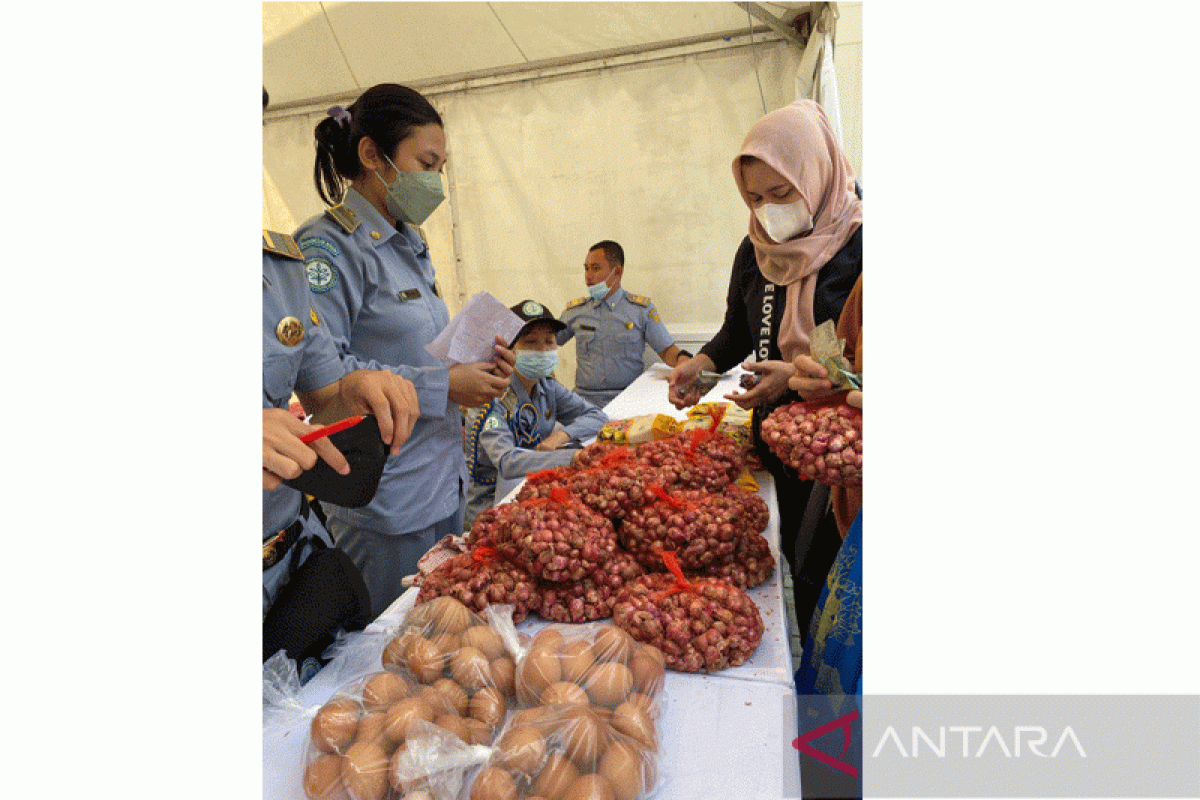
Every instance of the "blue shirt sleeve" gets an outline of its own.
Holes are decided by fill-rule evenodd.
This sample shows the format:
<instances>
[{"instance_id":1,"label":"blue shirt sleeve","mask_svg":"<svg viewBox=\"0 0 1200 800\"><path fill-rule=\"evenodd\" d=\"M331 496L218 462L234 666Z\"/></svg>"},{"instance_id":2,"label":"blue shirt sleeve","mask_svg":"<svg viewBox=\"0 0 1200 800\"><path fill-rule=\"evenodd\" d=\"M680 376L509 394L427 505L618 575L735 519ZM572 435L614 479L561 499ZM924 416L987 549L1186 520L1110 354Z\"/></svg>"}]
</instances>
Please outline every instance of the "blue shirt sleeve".
<instances>
[{"instance_id":1,"label":"blue shirt sleeve","mask_svg":"<svg viewBox=\"0 0 1200 800\"><path fill-rule=\"evenodd\" d=\"M645 310L645 340L656 353L660 353L674 344L674 340L659 316L654 304L650 303Z\"/></svg>"},{"instance_id":2,"label":"blue shirt sleeve","mask_svg":"<svg viewBox=\"0 0 1200 800\"><path fill-rule=\"evenodd\" d=\"M345 253L357 247L350 237L338 237L341 253L334 256L326 250L311 244L302 249L306 259L306 269L313 292L312 301L329 333L348 372L358 369L377 369L388 370L414 383L422 417L444 418L448 408L449 378L447 367L439 367L383 364L373 359L360 358L352 352L350 341L356 318L363 308L365 298L371 294L375 283L370 273L370 262L364 258L360 264L351 264Z\"/></svg>"},{"instance_id":3,"label":"blue shirt sleeve","mask_svg":"<svg viewBox=\"0 0 1200 800\"><path fill-rule=\"evenodd\" d=\"M552 412L556 422L562 423L565 431L571 438L574 443L580 443L595 436L609 419L605 412L568 389L556 381L548 380L542 384L552 398Z\"/></svg>"}]
</instances>

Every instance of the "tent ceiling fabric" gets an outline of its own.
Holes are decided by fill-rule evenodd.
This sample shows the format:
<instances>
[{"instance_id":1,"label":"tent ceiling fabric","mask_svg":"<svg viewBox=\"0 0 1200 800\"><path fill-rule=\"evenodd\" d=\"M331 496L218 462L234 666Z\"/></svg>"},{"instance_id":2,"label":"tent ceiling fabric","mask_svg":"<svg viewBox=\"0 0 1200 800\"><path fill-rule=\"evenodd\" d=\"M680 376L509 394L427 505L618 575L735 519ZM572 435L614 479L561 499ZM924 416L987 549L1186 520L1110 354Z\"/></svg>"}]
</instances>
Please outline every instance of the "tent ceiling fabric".
<instances>
[{"instance_id":1,"label":"tent ceiling fabric","mask_svg":"<svg viewBox=\"0 0 1200 800\"><path fill-rule=\"evenodd\" d=\"M336 95L354 95L380 82L427 83L445 77L639 45L647 46L750 28L748 13L733 2L588 3L362 2L319 3L305 2L264 2L263 7L263 82L271 94L273 107L298 105ZM765 3L760 5L773 16L789 21L812 3Z\"/></svg>"}]
</instances>

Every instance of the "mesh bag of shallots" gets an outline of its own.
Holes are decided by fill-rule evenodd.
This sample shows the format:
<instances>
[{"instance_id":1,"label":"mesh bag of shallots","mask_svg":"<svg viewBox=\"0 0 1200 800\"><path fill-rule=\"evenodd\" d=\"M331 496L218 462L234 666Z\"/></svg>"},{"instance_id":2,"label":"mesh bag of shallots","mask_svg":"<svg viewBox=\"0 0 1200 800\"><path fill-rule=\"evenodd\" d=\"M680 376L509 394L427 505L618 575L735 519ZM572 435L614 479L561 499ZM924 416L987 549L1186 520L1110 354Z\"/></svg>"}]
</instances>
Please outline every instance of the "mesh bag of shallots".
<instances>
[{"instance_id":1,"label":"mesh bag of shallots","mask_svg":"<svg viewBox=\"0 0 1200 800\"><path fill-rule=\"evenodd\" d=\"M731 487L715 493L695 490L670 493L656 485L649 490L655 501L628 513L620 532L620 545L646 567L660 569L663 563L658 553L665 550L676 551L680 566L685 570L702 570L732 561L738 543L748 534L761 532L766 526L769 513L764 501L756 495Z\"/></svg>"},{"instance_id":2,"label":"mesh bag of shallots","mask_svg":"<svg viewBox=\"0 0 1200 800\"><path fill-rule=\"evenodd\" d=\"M744 457L741 446L730 437L705 429L696 429L659 440L638 445L634 451L637 459L657 468L659 481L666 489L701 489L712 492L718 491L736 479L744 464Z\"/></svg>"},{"instance_id":3,"label":"mesh bag of shallots","mask_svg":"<svg viewBox=\"0 0 1200 800\"><path fill-rule=\"evenodd\" d=\"M519 502L509 521L508 539L515 551L514 561L524 567L532 576L549 581L580 580L606 562L616 550L616 534L611 522L572 496L564 486L551 489L549 497L541 497Z\"/></svg>"},{"instance_id":4,"label":"mesh bag of shallots","mask_svg":"<svg viewBox=\"0 0 1200 800\"><path fill-rule=\"evenodd\" d=\"M741 538L735 548L733 559L729 563L713 565L703 570L686 572L688 579L694 581L710 578L719 578L743 590L754 588L766 582L774 573L776 562L768 541L761 534L753 533Z\"/></svg>"},{"instance_id":5,"label":"mesh bag of shallots","mask_svg":"<svg viewBox=\"0 0 1200 800\"><path fill-rule=\"evenodd\" d=\"M684 672L714 672L744 663L758 647L764 630L760 612L754 602L740 588L720 579L703 579L693 582L686 578L671 552L661 554L671 573L651 573L627 583L618 596L613 609L613 622L636 640L659 648L665 655L667 667Z\"/></svg>"},{"instance_id":6,"label":"mesh bag of shallots","mask_svg":"<svg viewBox=\"0 0 1200 800\"><path fill-rule=\"evenodd\" d=\"M660 480L658 469L636 458L631 448L623 447L610 451L587 468L578 471L568 479L571 493L581 501L607 518L614 520L622 520L630 510L641 506L651 499L647 492L648 485Z\"/></svg>"},{"instance_id":7,"label":"mesh bag of shallots","mask_svg":"<svg viewBox=\"0 0 1200 800\"><path fill-rule=\"evenodd\" d=\"M798 471L800 475L832 486L855 487L862 485L862 412L844 402L846 392L818 400L793 403L778 408L763 422L761 436L767 447L787 465Z\"/></svg>"},{"instance_id":8,"label":"mesh bag of shallots","mask_svg":"<svg viewBox=\"0 0 1200 800\"><path fill-rule=\"evenodd\" d=\"M568 487L570 479L576 472L575 468L567 466L560 466L527 474L525 480L517 494L516 501L521 502L537 498L548 498L552 489L556 487Z\"/></svg>"},{"instance_id":9,"label":"mesh bag of shallots","mask_svg":"<svg viewBox=\"0 0 1200 800\"><path fill-rule=\"evenodd\" d=\"M646 569L630 554L617 549L608 560L579 581L554 582L540 581L541 603L537 613L544 619L559 622L582 623L611 617L612 607L617 593L628 581L645 574Z\"/></svg>"},{"instance_id":10,"label":"mesh bag of shallots","mask_svg":"<svg viewBox=\"0 0 1200 800\"><path fill-rule=\"evenodd\" d=\"M440 596L455 598L470 609L477 612L492 604L507 604L513 606L512 619L515 624L524 620L531 611L537 611L541 604L541 590L536 580L522 567L503 558L495 548L481 545L444 562L423 578L416 602L418 606Z\"/></svg>"}]
</instances>

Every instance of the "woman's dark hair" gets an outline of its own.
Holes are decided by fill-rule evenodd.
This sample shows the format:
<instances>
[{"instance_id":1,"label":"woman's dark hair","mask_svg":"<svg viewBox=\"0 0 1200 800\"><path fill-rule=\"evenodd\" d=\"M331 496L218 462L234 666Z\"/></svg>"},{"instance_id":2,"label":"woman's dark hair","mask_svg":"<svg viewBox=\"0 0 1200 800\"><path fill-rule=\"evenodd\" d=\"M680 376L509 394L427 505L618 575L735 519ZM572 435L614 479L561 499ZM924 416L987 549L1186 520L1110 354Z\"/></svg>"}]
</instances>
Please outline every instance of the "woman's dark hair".
<instances>
[{"instance_id":1,"label":"woman's dark hair","mask_svg":"<svg viewBox=\"0 0 1200 800\"><path fill-rule=\"evenodd\" d=\"M348 118L342 114L328 116L315 127L316 153L314 180L318 194L329 205L339 204L344 196L344 180L354 178L363 170L358 155L358 144L364 136L369 137L389 158L393 157L399 144L411 134L414 128L433 123L444 127L441 117L425 97L413 89L398 84L380 84L369 89L344 111Z\"/></svg>"}]
</instances>

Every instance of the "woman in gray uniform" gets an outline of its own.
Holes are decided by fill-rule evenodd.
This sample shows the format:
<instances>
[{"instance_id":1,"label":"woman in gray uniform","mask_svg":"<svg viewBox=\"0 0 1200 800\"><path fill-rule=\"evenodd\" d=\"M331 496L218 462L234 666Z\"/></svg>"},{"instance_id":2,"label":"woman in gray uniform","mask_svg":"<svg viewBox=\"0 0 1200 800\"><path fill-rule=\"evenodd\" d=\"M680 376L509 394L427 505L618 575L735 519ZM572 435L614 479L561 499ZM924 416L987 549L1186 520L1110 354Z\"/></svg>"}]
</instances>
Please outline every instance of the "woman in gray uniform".
<instances>
[{"instance_id":1,"label":"woman in gray uniform","mask_svg":"<svg viewBox=\"0 0 1200 800\"><path fill-rule=\"evenodd\" d=\"M298 228L295 237L304 255L313 305L329 329L341 354L356 366L388 369L414 382L421 415L399 455L390 456L374 499L365 507L353 509L323 503L330 534L361 570L371 594L372 614L379 615L403 592L402 577L415 572L417 560L443 535L460 533L466 480L461 407L485 405L507 391L515 356L498 340L493 361L447 366L425 349L450 321L447 306L440 297L430 254L418 227L443 200L440 171L446 159L446 142L441 117L423 96L407 87L383 83L368 90L349 108L334 107L316 127L315 183L318 193L330 207Z\"/></svg>"}]
</instances>

